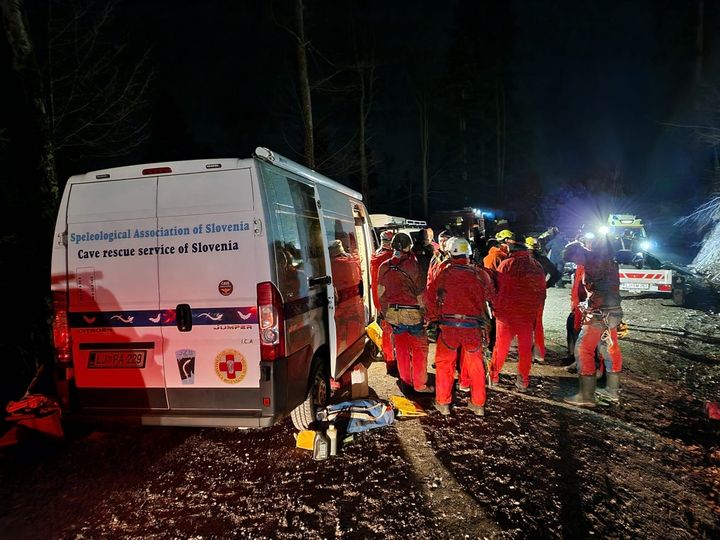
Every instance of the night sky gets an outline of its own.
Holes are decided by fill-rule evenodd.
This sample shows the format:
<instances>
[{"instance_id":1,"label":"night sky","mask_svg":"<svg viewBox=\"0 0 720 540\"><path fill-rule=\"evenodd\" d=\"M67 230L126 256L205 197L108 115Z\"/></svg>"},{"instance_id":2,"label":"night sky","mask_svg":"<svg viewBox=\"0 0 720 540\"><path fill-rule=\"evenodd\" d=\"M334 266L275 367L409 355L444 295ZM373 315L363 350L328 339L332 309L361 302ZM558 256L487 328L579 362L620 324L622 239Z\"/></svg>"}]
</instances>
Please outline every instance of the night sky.
<instances>
[{"instance_id":1,"label":"night sky","mask_svg":"<svg viewBox=\"0 0 720 540\"><path fill-rule=\"evenodd\" d=\"M368 121L372 162L370 212L387 212L423 218L419 195L420 153L416 96L422 88L432 95L430 168L434 177L430 199L431 211L466 206L520 209L566 187L586 186L589 192L602 191L603 179L615 170L622 187L609 197L624 209L648 214L661 207L666 225L698 204L709 193L713 155L710 148L698 142L692 131L667 124L696 124L710 119L700 104L718 79L718 4L704 1L703 77L695 77L698 0L573 0L336 2L305 0L306 36L310 43L310 78L316 83L348 58L352 38L376 63L373 109ZM151 119L148 142L128 155L95 157L78 155L61 156L61 177L111 165L209 157L247 157L260 144L300 161L302 146L294 40L284 26L293 26L293 2L125 0L119 4L108 42L126 45L124 68L148 48L153 71L146 114ZM457 97L458 71L481 80L501 81L506 91L507 114L506 187L499 193L494 186L495 133L492 103L468 114L482 117L469 137L486 141L486 148L470 147L469 184L459 186L458 159L460 147L450 103ZM357 126L352 96L332 95L319 88L313 95L319 143L331 154L350 140ZM30 1L31 27L40 32L46 11ZM317 169L358 189L358 175L337 176L327 163Z\"/></svg>"}]
</instances>

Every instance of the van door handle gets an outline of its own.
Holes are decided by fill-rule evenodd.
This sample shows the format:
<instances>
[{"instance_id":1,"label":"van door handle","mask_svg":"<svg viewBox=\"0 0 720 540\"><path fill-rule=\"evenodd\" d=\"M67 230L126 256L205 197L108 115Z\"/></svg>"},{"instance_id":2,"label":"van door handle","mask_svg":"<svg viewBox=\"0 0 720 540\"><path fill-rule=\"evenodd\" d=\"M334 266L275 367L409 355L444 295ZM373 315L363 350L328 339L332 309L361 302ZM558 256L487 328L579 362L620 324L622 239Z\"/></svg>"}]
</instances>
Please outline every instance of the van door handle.
<instances>
[{"instance_id":1,"label":"van door handle","mask_svg":"<svg viewBox=\"0 0 720 540\"><path fill-rule=\"evenodd\" d=\"M177 327L180 332L187 332L191 331L192 327L192 310L188 304L178 304L176 307L176 319Z\"/></svg>"},{"instance_id":2,"label":"van door handle","mask_svg":"<svg viewBox=\"0 0 720 540\"><path fill-rule=\"evenodd\" d=\"M332 283L332 279L330 275L321 276L313 277L308 278L308 283L310 287L318 285L324 285L322 284L328 285Z\"/></svg>"}]
</instances>

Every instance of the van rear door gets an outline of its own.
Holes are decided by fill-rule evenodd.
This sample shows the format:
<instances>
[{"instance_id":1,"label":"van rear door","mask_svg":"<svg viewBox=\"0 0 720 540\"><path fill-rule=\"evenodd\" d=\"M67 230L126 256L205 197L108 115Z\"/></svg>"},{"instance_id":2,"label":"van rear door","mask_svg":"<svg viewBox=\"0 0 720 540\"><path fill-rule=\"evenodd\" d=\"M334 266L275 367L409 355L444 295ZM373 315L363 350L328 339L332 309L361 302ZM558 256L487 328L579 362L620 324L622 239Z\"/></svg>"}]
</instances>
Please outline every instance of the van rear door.
<instances>
[{"instance_id":1,"label":"van rear door","mask_svg":"<svg viewBox=\"0 0 720 540\"><path fill-rule=\"evenodd\" d=\"M157 177L78 183L70 185L66 220L68 237L67 257L69 302L68 316L73 348L73 366L80 407L84 409L166 409L162 338L159 326L150 320L159 315L157 261L154 251L157 247L156 193Z\"/></svg>"},{"instance_id":2,"label":"van rear door","mask_svg":"<svg viewBox=\"0 0 720 540\"><path fill-rule=\"evenodd\" d=\"M176 252L160 255L158 262L160 307L174 318L163 326L165 381L170 409L223 411L260 410L260 349L258 340L257 295L258 274L256 264L268 264L267 243L254 241L255 198L250 168L159 177L158 183L158 227L177 235L158 241L175 247Z\"/></svg>"}]
</instances>

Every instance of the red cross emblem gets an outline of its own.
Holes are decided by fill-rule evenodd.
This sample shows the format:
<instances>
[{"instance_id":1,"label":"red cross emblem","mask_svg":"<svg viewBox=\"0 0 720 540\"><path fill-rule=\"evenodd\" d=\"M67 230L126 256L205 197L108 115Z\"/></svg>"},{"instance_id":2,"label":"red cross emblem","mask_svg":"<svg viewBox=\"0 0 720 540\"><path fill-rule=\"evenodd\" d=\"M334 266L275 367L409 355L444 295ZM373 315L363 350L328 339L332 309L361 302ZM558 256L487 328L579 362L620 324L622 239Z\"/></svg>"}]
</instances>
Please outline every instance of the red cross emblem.
<instances>
[{"instance_id":1,"label":"red cross emblem","mask_svg":"<svg viewBox=\"0 0 720 540\"><path fill-rule=\"evenodd\" d=\"M227 383L239 383L245 376L247 367L245 358L239 351L232 349L221 351L216 357L215 362L216 373L220 379Z\"/></svg>"},{"instance_id":2,"label":"red cross emblem","mask_svg":"<svg viewBox=\"0 0 720 540\"><path fill-rule=\"evenodd\" d=\"M242 371L242 363L236 363L234 354L225 354L225 361L219 363L219 369L224 372L225 372L228 379L236 379L236 371Z\"/></svg>"}]
</instances>

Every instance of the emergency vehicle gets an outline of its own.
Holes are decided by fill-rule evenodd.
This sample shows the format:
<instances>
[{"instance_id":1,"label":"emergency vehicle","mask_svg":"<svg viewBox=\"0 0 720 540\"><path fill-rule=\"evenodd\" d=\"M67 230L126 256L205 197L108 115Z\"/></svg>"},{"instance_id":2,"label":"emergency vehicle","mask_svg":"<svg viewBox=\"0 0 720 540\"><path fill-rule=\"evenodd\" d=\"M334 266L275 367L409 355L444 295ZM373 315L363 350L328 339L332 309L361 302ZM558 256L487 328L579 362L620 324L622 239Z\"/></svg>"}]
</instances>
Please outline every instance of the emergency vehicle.
<instances>
[{"instance_id":1,"label":"emergency vehicle","mask_svg":"<svg viewBox=\"0 0 720 540\"><path fill-rule=\"evenodd\" d=\"M185 161L130 166L101 170L70 178L65 187L57 219L52 256L53 324L58 394L65 412L76 418L123 420L159 425L262 427L272 425L290 413L297 428L305 429L315 420L315 409L328 401L331 381L349 373L366 346L365 327L374 317L369 284L369 264L373 237L361 194L265 148L257 148L252 158Z\"/></svg>"},{"instance_id":2,"label":"emergency vehicle","mask_svg":"<svg viewBox=\"0 0 720 540\"><path fill-rule=\"evenodd\" d=\"M619 266L620 289L632 292L656 292L670 294L677 305L683 305L689 291L685 278L681 273L676 272L651 254L650 250L656 245L648 236L642 220L635 215L625 214L609 214L606 226L599 227L600 234L608 234L614 239L617 249L617 258Z\"/></svg>"},{"instance_id":3,"label":"emergency vehicle","mask_svg":"<svg viewBox=\"0 0 720 540\"><path fill-rule=\"evenodd\" d=\"M426 221L409 219L402 217L385 214L371 214L370 219L375 235L376 246L380 246L379 234L386 230L391 230L396 233L400 231L409 233L414 243L422 241L420 236L422 229L427 227Z\"/></svg>"}]
</instances>

